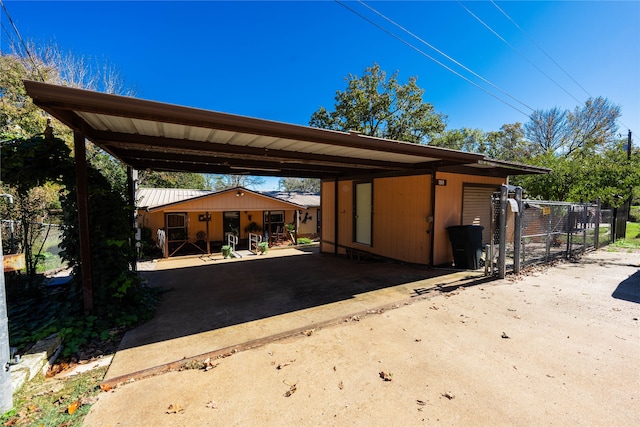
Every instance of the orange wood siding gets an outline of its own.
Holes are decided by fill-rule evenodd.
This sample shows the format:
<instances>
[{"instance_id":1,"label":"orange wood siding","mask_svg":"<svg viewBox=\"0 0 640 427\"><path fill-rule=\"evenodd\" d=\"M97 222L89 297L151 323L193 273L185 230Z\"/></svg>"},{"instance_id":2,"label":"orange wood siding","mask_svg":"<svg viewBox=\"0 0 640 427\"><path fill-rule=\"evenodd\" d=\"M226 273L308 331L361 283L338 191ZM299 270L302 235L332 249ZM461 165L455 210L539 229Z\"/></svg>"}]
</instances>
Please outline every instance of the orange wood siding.
<instances>
[{"instance_id":1,"label":"orange wood siding","mask_svg":"<svg viewBox=\"0 0 640 427\"><path fill-rule=\"evenodd\" d=\"M335 183L332 181L326 181L321 183L321 213L322 217L321 230L321 252L333 253L335 248L335 190Z\"/></svg>"},{"instance_id":2,"label":"orange wood siding","mask_svg":"<svg viewBox=\"0 0 640 427\"><path fill-rule=\"evenodd\" d=\"M298 226L298 232L299 236L311 236L317 234L317 206L309 209L300 211ZM306 218L307 218L306 222L301 222Z\"/></svg>"},{"instance_id":3,"label":"orange wood siding","mask_svg":"<svg viewBox=\"0 0 640 427\"><path fill-rule=\"evenodd\" d=\"M431 224L426 219L431 216L431 175L374 179L373 188L374 217L373 242L370 252L411 263L430 264L430 233Z\"/></svg>"},{"instance_id":4,"label":"orange wood siding","mask_svg":"<svg viewBox=\"0 0 640 427\"><path fill-rule=\"evenodd\" d=\"M345 254L346 252L344 247L352 247L356 244L353 243L353 180L338 181L338 253Z\"/></svg>"},{"instance_id":5,"label":"orange wood siding","mask_svg":"<svg viewBox=\"0 0 640 427\"><path fill-rule=\"evenodd\" d=\"M285 203L272 198L247 192L242 196L237 196L235 191L231 192L223 193L175 204L163 209L166 212L185 212L226 211L289 210L295 209L291 204ZM286 218L289 223L292 218Z\"/></svg>"},{"instance_id":6,"label":"orange wood siding","mask_svg":"<svg viewBox=\"0 0 640 427\"><path fill-rule=\"evenodd\" d=\"M431 207L431 175L404 177L380 178L373 180L373 226L371 247L353 242L353 194L354 180L339 181L337 185L338 195L337 223L338 231L338 253L346 253L345 248L354 248L394 259L412 263L429 264L430 252L430 224L426 219L432 216ZM332 182L324 182L322 189L322 251L330 252L334 250L335 217L334 190L336 185Z\"/></svg>"},{"instance_id":7,"label":"orange wood siding","mask_svg":"<svg viewBox=\"0 0 640 427\"><path fill-rule=\"evenodd\" d=\"M453 225L461 225L462 217L463 183L484 184L489 184L499 186L506 183L506 178L494 177L487 177L438 172L436 178L446 180L446 186L435 186L435 192L436 200L434 218L434 265L447 264L453 261L451 246L446 228Z\"/></svg>"}]
</instances>

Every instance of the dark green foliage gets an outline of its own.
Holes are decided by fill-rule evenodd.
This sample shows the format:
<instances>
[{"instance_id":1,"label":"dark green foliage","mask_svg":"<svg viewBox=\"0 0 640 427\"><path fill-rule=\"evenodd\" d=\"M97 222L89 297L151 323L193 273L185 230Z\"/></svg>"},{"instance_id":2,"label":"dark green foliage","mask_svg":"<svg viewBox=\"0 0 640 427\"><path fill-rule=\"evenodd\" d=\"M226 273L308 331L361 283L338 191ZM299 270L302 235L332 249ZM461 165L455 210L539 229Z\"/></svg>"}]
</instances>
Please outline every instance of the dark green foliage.
<instances>
[{"instance_id":1,"label":"dark green foliage","mask_svg":"<svg viewBox=\"0 0 640 427\"><path fill-rule=\"evenodd\" d=\"M58 294L52 294L50 290L37 284L38 292L9 294L9 316L11 343L15 346L24 346L57 331L64 338L66 354L72 354L89 341L103 338L114 328L126 328L148 319L152 314L159 297L158 292L143 285L139 276L130 269L133 251L131 244L133 233L129 217L130 209L121 193L113 190L111 182L93 167L88 167L89 219L94 312L89 315L83 314L77 199L74 162L64 141L58 138L37 136L29 139L17 139L10 142L3 168L7 173L5 180L19 192L27 192L34 186L53 181L62 185L64 189L60 198L63 211L64 232L61 255L73 270L73 280Z\"/></svg>"},{"instance_id":2,"label":"dark green foliage","mask_svg":"<svg viewBox=\"0 0 640 427\"><path fill-rule=\"evenodd\" d=\"M361 77L351 74L346 78L347 88L343 91L336 91L334 111L329 111L322 107L312 115L309 124L314 127L344 131L356 131L366 135L414 143L426 143L445 130L446 116L436 112L432 104L423 101L424 90L418 86L416 77L410 77L407 83L399 84L397 71L387 78L386 72L382 70L376 63L366 69Z\"/></svg>"}]
</instances>

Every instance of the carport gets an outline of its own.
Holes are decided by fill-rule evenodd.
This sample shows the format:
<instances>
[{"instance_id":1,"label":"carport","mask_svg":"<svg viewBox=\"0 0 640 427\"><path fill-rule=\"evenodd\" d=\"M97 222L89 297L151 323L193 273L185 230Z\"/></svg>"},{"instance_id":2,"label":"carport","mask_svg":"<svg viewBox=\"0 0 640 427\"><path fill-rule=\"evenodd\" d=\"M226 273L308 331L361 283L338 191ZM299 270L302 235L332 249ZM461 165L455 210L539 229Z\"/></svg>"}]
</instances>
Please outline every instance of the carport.
<instances>
[{"instance_id":1,"label":"carport","mask_svg":"<svg viewBox=\"0 0 640 427\"><path fill-rule=\"evenodd\" d=\"M431 176L434 184L436 172L481 174L485 176L505 177L511 173L542 173L542 169L494 161L482 155L371 137L352 132L340 132L264 120L132 98L25 80L25 88L34 103L73 130L78 194L78 208L82 262L81 269L85 311L93 309L88 220L87 167L85 141L89 140L127 165L130 202L134 205L136 171L143 169L219 174L242 174L318 178L323 179L323 190L333 182L333 191L337 202L339 180L373 177ZM338 235L339 227L335 226L335 243L324 252L339 253ZM336 206L335 223L338 214Z\"/></svg>"}]
</instances>

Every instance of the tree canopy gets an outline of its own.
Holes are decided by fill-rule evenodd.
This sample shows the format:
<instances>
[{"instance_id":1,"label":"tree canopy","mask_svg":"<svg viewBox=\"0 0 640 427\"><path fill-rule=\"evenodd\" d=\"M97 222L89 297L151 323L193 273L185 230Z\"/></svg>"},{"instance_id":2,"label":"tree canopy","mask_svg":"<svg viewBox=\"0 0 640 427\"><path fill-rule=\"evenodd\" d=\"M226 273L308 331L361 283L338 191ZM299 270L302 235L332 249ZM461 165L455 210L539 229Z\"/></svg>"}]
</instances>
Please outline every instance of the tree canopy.
<instances>
[{"instance_id":1,"label":"tree canopy","mask_svg":"<svg viewBox=\"0 0 640 427\"><path fill-rule=\"evenodd\" d=\"M335 97L334 112L321 107L312 114L309 124L315 127L343 131L353 131L372 136L415 143L427 143L446 128L445 116L435 112L434 105L423 101L424 90L418 86L416 77L410 77L407 83L399 84L397 71L387 78L386 72L381 69L376 63L366 69L361 77L351 74L346 78L347 88L343 91L337 90Z\"/></svg>"},{"instance_id":2,"label":"tree canopy","mask_svg":"<svg viewBox=\"0 0 640 427\"><path fill-rule=\"evenodd\" d=\"M312 178L281 178L279 181L279 186L282 190L286 191L311 192L316 193L320 191L320 180Z\"/></svg>"},{"instance_id":3,"label":"tree canopy","mask_svg":"<svg viewBox=\"0 0 640 427\"><path fill-rule=\"evenodd\" d=\"M258 176L242 175L208 175L208 185L215 190L222 190L230 188L241 187L253 189L265 183L264 178Z\"/></svg>"}]
</instances>

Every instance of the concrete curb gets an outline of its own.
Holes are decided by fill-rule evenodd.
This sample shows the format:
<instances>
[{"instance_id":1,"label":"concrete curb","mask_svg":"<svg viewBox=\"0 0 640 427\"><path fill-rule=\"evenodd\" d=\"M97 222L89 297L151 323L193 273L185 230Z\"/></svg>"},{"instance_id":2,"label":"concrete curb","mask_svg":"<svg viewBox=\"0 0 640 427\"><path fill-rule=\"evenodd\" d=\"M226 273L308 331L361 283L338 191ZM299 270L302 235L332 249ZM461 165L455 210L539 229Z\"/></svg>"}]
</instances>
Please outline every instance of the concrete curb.
<instances>
[{"instance_id":1,"label":"concrete curb","mask_svg":"<svg viewBox=\"0 0 640 427\"><path fill-rule=\"evenodd\" d=\"M13 393L17 392L26 382L31 380L40 372L45 373L58 356L62 348L62 340L56 333L37 343L23 355L20 358L18 363L12 364L10 366L11 380Z\"/></svg>"}]
</instances>

